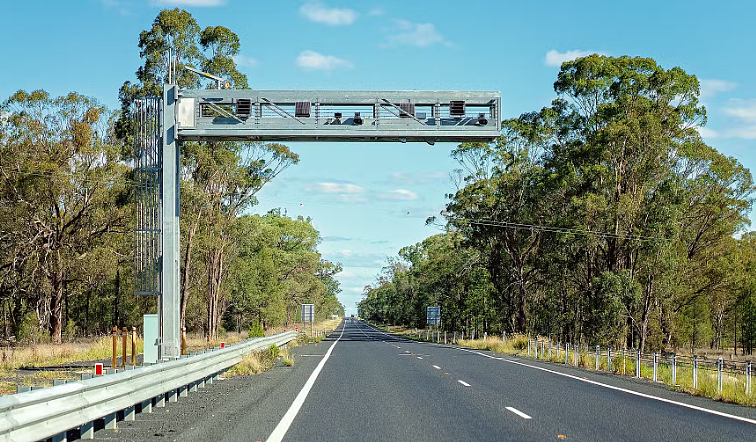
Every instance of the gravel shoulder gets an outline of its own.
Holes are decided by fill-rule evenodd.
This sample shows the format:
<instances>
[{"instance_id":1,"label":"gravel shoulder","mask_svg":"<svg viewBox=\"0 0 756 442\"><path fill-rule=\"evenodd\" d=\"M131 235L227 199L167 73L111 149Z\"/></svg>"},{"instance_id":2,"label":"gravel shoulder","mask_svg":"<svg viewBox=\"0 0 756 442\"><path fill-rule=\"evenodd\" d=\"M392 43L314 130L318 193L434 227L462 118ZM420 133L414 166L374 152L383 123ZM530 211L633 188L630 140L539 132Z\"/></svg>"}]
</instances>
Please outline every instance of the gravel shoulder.
<instances>
[{"instance_id":1,"label":"gravel shoulder","mask_svg":"<svg viewBox=\"0 0 756 442\"><path fill-rule=\"evenodd\" d=\"M264 441L273 430L287 410L328 348L338 335L333 333L331 338L316 344L301 345L289 350L294 356L294 365L288 368L279 362L273 369L253 376L238 376L218 381L173 403L167 403L164 408L154 408L151 414L137 412L135 421L119 421L117 431L101 429L95 432L95 440L108 441L167 441L202 440L218 442L235 441ZM77 435L69 434L69 441Z\"/></svg>"}]
</instances>

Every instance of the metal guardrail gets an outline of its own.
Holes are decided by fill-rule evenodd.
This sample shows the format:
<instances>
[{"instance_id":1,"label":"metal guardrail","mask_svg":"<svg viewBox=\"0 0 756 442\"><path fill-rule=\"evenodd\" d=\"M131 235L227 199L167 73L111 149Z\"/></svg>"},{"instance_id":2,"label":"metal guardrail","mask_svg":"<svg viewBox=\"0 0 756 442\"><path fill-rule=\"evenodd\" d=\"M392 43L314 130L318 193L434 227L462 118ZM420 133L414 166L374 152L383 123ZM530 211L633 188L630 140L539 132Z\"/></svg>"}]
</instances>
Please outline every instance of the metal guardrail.
<instances>
[{"instance_id":1,"label":"metal guardrail","mask_svg":"<svg viewBox=\"0 0 756 442\"><path fill-rule=\"evenodd\" d=\"M55 440L65 440L67 430L82 428L82 439L91 436L94 421L102 418L115 420L115 414L121 411L132 413L136 404L146 404L153 399L173 401L207 381L211 382L221 372L240 362L244 353L267 348L273 344L281 346L297 338L297 332L289 331L267 337L255 338L221 349L217 348L210 351L189 356L179 359L79 381L74 381L58 386L0 397L0 441L38 441L51 437Z\"/></svg>"}]
</instances>

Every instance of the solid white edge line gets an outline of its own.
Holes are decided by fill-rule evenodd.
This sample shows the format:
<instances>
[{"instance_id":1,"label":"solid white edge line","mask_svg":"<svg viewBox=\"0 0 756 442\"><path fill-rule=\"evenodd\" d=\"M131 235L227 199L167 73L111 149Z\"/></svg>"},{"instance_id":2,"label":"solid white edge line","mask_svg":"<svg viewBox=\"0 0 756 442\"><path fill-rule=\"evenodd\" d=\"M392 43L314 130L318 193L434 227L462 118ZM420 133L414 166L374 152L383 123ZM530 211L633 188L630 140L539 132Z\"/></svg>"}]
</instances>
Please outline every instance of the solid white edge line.
<instances>
[{"instance_id":1,"label":"solid white edge line","mask_svg":"<svg viewBox=\"0 0 756 442\"><path fill-rule=\"evenodd\" d=\"M518 410L513 407L505 407L506 409L515 414L519 416L524 419L532 419L532 417Z\"/></svg>"},{"instance_id":2,"label":"solid white edge line","mask_svg":"<svg viewBox=\"0 0 756 442\"><path fill-rule=\"evenodd\" d=\"M459 348L460 350L483 356L488 358L511 363L522 366L547 372L590 384L633 395L679 406L699 411L756 425L756 420L743 417L701 407L651 395L619 387L614 386L564 373L542 367L535 366L517 361L488 355L480 352Z\"/></svg>"},{"instance_id":3,"label":"solid white edge line","mask_svg":"<svg viewBox=\"0 0 756 442\"><path fill-rule=\"evenodd\" d=\"M458 380L459 383L466 387L470 387L471 385L461 380Z\"/></svg>"},{"instance_id":4,"label":"solid white edge line","mask_svg":"<svg viewBox=\"0 0 756 442\"><path fill-rule=\"evenodd\" d=\"M323 358L315 369L311 374L307 381L281 420L265 442L281 442L296 416L301 408L315 381L331 354L333 349L343 335L346 325L345 320L340 336L330 347Z\"/></svg>"}]
</instances>

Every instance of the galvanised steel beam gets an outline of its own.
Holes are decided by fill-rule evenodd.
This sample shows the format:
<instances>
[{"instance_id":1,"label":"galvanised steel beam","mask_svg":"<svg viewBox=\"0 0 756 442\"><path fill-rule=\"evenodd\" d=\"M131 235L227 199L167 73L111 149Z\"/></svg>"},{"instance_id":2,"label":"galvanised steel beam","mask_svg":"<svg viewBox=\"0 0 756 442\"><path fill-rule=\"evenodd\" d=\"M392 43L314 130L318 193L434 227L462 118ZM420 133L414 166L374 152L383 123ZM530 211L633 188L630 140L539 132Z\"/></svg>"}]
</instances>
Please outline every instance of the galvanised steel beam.
<instances>
[{"instance_id":1,"label":"galvanised steel beam","mask_svg":"<svg viewBox=\"0 0 756 442\"><path fill-rule=\"evenodd\" d=\"M182 140L307 141L334 141L441 142L492 141L500 135L501 101L499 92L431 91L331 91L181 90L177 106L178 138Z\"/></svg>"}]
</instances>

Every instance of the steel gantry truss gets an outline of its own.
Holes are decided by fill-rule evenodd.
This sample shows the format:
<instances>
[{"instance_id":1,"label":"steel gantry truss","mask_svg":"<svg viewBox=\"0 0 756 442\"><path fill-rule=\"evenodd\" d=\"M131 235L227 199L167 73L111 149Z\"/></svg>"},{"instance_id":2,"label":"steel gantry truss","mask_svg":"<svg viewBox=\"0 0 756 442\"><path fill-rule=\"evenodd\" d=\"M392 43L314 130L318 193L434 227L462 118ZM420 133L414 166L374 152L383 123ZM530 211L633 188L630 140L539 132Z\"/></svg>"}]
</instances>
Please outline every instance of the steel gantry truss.
<instances>
[{"instance_id":1,"label":"steel gantry truss","mask_svg":"<svg viewBox=\"0 0 756 442\"><path fill-rule=\"evenodd\" d=\"M180 90L176 84L164 84L162 97L138 101L136 105L136 157L137 197L136 294L159 294L160 334L159 359L176 359L180 356L179 223L180 141L344 141L391 142L491 142L500 135L501 101L499 92L427 91L313 91L271 90L267 91L222 89L228 82L212 75L199 73L216 81L218 89Z\"/></svg>"}]
</instances>

